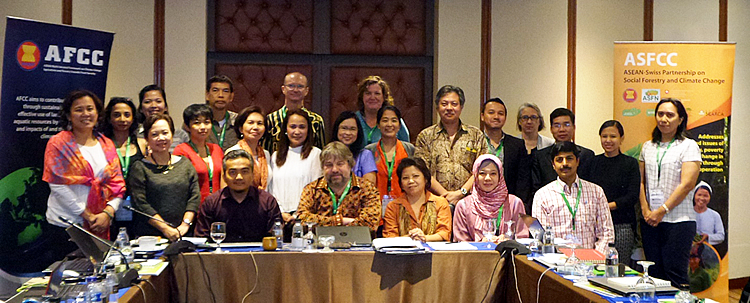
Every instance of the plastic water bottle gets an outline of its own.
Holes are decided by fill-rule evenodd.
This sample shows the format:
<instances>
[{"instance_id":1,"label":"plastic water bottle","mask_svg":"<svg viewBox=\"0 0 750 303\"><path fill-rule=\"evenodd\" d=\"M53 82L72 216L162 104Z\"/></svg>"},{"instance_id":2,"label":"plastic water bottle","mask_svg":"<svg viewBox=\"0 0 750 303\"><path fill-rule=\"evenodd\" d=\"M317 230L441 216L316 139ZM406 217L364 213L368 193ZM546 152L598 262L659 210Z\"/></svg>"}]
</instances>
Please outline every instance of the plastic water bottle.
<instances>
[{"instance_id":1,"label":"plastic water bottle","mask_svg":"<svg viewBox=\"0 0 750 303\"><path fill-rule=\"evenodd\" d=\"M283 226L281 222L281 221L276 220L273 229L273 233L276 238L278 247L281 248L283 241Z\"/></svg>"},{"instance_id":2,"label":"plastic water bottle","mask_svg":"<svg viewBox=\"0 0 750 303\"><path fill-rule=\"evenodd\" d=\"M112 303L113 302L117 302L116 293L117 295L119 281L117 276L115 272L115 268L114 265L109 264L105 265L106 277L103 283L106 290L105 295L108 299L108 302Z\"/></svg>"},{"instance_id":3,"label":"plastic water bottle","mask_svg":"<svg viewBox=\"0 0 750 303\"><path fill-rule=\"evenodd\" d=\"M554 243L554 234L551 226L547 226L544 233L543 242L543 248L542 252L545 253L553 253L555 252Z\"/></svg>"},{"instance_id":4,"label":"plastic water bottle","mask_svg":"<svg viewBox=\"0 0 750 303\"><path fill-rule=\"evenodd\" d=\"M120 227L118 235L116 241L117 248L120 249L123 254L127 260L128 263L132 263L134 259L134 253L130 244L129 238L126 227Z\"/></svg>"},{"instance_id":5,"label":"plastic water bottle","mask_svg":"<svg viewBox=\"0 0 750 303\"><path fill-rule=\"evenodd\" d=\"M90 276L86 278L87 290L87 303L104 303L106 295L104 287L101 282L97 282L97 278L94 276Z\"/></svg>"},{"instance_id":6,"label":"plastic water bottle","mask_svg":"<svg viewBox=\"0 0 750 303\"><path fill-rule=\"evenodd\" d=\"M610 278L619 276L619 255L614 243L608 243L608 248L606 252L606 277Z\"/></svg>"},{"instance_id":7,"label":"plastic water bottle","mask_svg":"<svg viewBox=\"0 0 750 303\"><path fill-rule=\"evenodd\" d=\"M298 250L304 249L305 243L305 241L303 237L303 228L300 222L296 222L293 227L292 232L292 247L295 249L300 249Z\"/></svg>"}]
</instances>

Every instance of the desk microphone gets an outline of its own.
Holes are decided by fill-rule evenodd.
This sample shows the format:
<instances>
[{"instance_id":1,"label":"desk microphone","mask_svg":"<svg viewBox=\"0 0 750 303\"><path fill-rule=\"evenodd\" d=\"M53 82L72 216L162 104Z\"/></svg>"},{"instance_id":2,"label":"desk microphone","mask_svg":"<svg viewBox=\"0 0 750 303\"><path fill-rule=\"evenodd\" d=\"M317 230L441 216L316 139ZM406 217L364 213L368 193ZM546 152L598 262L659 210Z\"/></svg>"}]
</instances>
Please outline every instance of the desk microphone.
<instances>
[{"instance_id":1,"label":"desk microphone","mask_svg":"<svg viewBox=\"0 0 750 303\"><path fill-rule=\"evenodd\" d=\"M123 253L117 248L112 244L105 240L97 236L65 217L59 216L58 218L62 221L66 223L80 231L85 233L90 237L104 244L111 249L115 251L119 254L121 258L121 262L125 265L126 270L121 273L117 273L119 283L118 287L123 288L131 286L131 283L139 277L137 270L130 268L127 259Z\"/></svg>"},{"instance_id":2,"label":"desk microphone","mask_svg":"<svg viewBox=\"0 0 750 303\"><path fill-rule=\"evenodd\" d=\"M179 236L179 240L170 244L166 247L164 251L164 255L169 257L184 252L191 252L196 250L196 246L190 241L183 240L180 232L177 227L170 223L164 220L148 214L133 208L133 207L126 205L122 207L140 215L148 218L165 224L177 230Z\"/></svg>"}]
</instances>

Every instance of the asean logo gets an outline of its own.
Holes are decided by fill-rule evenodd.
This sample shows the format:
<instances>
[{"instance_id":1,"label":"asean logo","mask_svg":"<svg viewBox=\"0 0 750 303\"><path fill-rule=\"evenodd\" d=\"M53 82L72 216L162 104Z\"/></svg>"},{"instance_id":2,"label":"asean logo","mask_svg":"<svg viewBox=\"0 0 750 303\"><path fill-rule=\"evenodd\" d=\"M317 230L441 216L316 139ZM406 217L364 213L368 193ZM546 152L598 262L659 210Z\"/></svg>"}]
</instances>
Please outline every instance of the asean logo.
<instances>
[{"instance_id":1,"label":"asean logo","mask_svg":"<svg viewBox=\"0 0 750 303\"><path fill-rule=\"evenodd\" d=\"M633 102L637 99L637 91L631 88L629 88L625 90L623 94L623 98L625 101L630 103Z\"/></svg>"},{"instance_id":2,"label":"asean logo","mask_svg":"<svg viewBox=\"0 0 750 303\"><path fill-rule=\"evenodd\" d=\"M30 71L35 69L38 65L40 61L40 52L38 46L34 42L30 41L25 41L18 46L17 55L17 61L20 67L26 70Z\"/></svg>"}]
</instances>

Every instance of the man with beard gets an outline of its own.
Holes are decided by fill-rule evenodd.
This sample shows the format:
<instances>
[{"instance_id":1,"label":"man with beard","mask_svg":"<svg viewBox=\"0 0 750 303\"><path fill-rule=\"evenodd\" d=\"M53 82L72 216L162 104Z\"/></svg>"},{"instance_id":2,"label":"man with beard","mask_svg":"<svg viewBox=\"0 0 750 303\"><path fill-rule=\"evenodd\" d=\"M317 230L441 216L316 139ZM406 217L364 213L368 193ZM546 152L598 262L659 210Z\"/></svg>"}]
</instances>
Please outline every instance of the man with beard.
<instances>
[{"instance_id":1,"label":"man with beard","mask_svg":"<svg viewBox=\"0 0 750 303\"><path fill-rule=\"evenodd\" d=\"M381 214L381 204L377 188L371 183L353 174L352 167L355 163L352 153L347 146L335 140L324 147L320 156L320 160L324 176L310 183L303 189L300 202L297 211L298 219L304 222L315 222L322 226L367 226L373 231L377 229Z\"/></svg>"},{"instance_id":2,"label":"man with beard","mask_svg":"<svg viewBox=\"0 0 750 303\"><path fill-rule=\"evenodd\" d=\"M555 235L562 238L572 234L580 243L583 248L593 248L605 254L609 242L614 243L614 228L606 197L602 188L595 184L581 179L577 175L580 151L574 143L567 141L555 143L551 146L550 157L554 171L557 173L558 178L537 191L534 197L532 212L533 217L537 218L544 227L551 227Z\"/></svg>"}]
</instances>

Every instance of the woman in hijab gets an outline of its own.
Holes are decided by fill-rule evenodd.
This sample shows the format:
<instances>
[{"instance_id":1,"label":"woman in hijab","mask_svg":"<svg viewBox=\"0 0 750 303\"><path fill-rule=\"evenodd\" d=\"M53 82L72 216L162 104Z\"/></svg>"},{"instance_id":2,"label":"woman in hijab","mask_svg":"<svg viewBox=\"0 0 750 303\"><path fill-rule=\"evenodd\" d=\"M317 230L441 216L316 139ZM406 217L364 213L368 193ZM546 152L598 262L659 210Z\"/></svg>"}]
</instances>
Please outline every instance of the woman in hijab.
<instances>
[{"instance_id":1,"label":"woman in hijab","mask_svg":"<svg viewBox=\"0 0 750 303\"><path fill-rule=\"evenodd\" d=\"M477 158L473 166L473 173L475 180L471 194L458 202L455 209L453 221L454 240L459 241L491 241L496 243L506 240L504 235L508 228L504 222L512 220L516 238L528 238L528 227L524 224L520 215L525 213L524 205L521 199L508 193L503 174L501 161L495 156L488 153ZM487 219L497 219L499 237L487 239L483 236L482 229Z\"/></svg>"}]
</instances>

